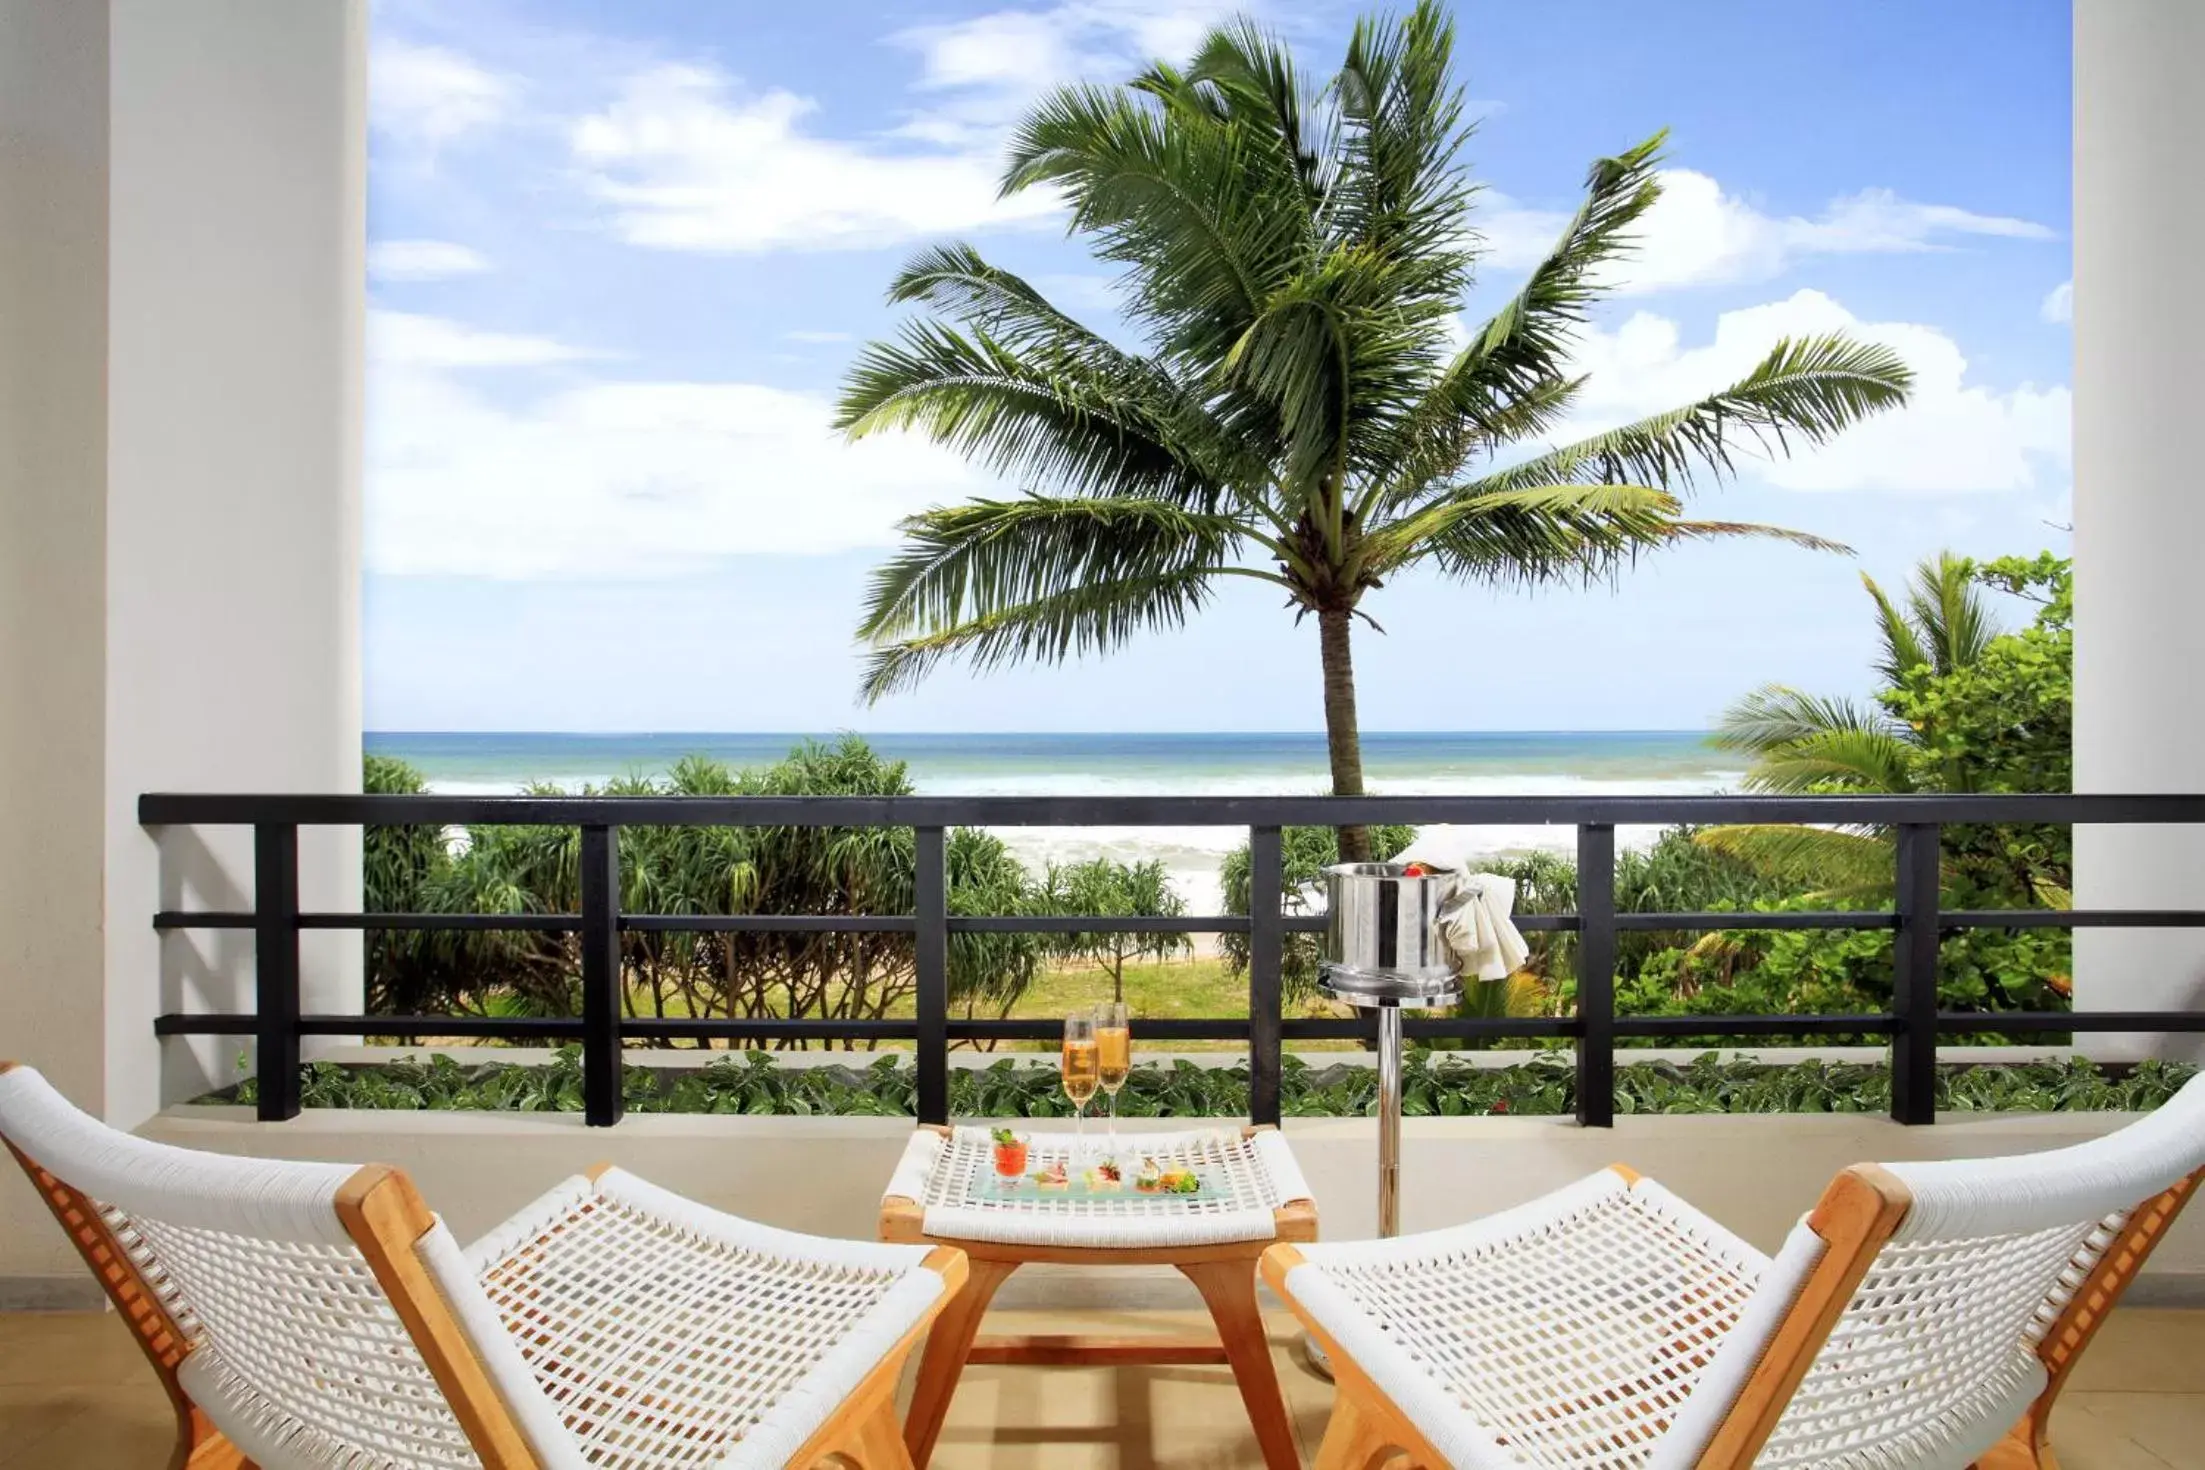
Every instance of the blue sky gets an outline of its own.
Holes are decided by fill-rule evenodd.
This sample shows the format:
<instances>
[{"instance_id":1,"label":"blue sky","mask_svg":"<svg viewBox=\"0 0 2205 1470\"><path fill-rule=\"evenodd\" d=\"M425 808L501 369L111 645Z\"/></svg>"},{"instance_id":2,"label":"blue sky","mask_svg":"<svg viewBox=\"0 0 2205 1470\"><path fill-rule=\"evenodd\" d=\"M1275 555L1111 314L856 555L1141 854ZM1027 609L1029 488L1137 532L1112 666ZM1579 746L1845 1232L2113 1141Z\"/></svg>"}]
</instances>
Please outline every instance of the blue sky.
<instances>
[{"instance_id":1,"label":"blue sky","mask_svg":"<svg viewBox=\"0 0 2205 1470\"><path fill-rule=\"evenodd\" d=\"M1320 725L1315 638L1258 588L1230 588L1198 624L1089 664L970 677L955 669L869 710L856 703L858 598L903 513L1004 486L919 442L842 445L825 428L835 384L864 339L893 327L881 290L900 260L929 241L966 238L1099 325L1112 327L1110 283L1043 200L998 201L992 187L1004 131L1041 87L1075 78L1120 79L1151 54L1185 56L1210 18L1250 8L1291 38L1313 68L1334 61L1357 7L1310 0L1207 6L1182 0L766 4L651 0L379 0L374 20L366 620L367 715L372 729L1302 730ZM1357 645L1364 725L1374 729L1657 728L1703 726L1736 694L1769 679L1835 692L1864 689L1871 643L1860 572L1890 581L1940 546L1986 556L2067 544L2070 14L2065 0L1553 1L1460 0L1458 66L1483 120L1469 148L1489 251L1464 316L1474 323L1501 302L1570 207L1588 161L1670 127L1668 190L1618 291L1580 343L1590 426L1669 406L1737 374L1783 333L1843 327L1896 345L1919 373L1916 405L1806 458L1749 470L1700 502L1710 514L1781 522L1851 544L1854 560L1742 542L1691 548L1642 564L1615 588L1501 596L1411 577L1368 604L1389 632Z\"/></svg>"}]
</instances>

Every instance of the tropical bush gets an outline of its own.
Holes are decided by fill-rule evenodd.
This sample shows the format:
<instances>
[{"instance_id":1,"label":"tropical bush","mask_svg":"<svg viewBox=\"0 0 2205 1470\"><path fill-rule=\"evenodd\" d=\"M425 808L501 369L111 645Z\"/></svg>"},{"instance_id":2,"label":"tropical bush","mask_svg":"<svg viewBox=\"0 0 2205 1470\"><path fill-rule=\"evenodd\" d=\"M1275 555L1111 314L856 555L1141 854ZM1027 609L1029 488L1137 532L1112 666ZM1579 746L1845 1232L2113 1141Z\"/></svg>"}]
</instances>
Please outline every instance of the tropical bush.
<instances>
[{"instance_id":1,"label":"tropical bush","mask_svg":"<svg viewBox=\"0 0 2205 1470\"><path fill-rule=\"evenodd\" d=\"M1066 915L1125 918L1185 915L1185 906L1160 859L1132 863L1099 856L1083 862L1049 866L1042 884L1042 903L1050 913ZM1051 951L1063 958L1096 965L1111 975L1113 999L1124 1001L1124 970L1129 963L1145 960L1160 961L1193 952L1191 940L1183 933L1122 931L1082 932L1052 935Z\"/></svg>"},{"instance_id":2,"label":"tropical bush","mask_svg":"<svg viewBox=\"0 0 2205 1470\"><path fill-rule=\"evenodd\" d=\"M623 910L634 913L857 915L911 913L916 863L910 829L629 825L619 830ZM621 940L630 1013L662 1017L877 1019L910 1002L916 979L912 936L880 933L725 933L628 931ZM483 914L562 914L579 910L579 831L567 826L481 825L455 835L420 827L371 829L365 871L369 910ZM526 931L399 933L370 935L367 954L370 1005L384 1013L578 1014L579 958L574 936ZM905 795L912 789L905 769L852 736L834 744L804 743L771 768L737 771L697 756L682 760L664 777L629 776L583 794L664 797L738 795ZM998 838L974 829L955 829L947 836L948 902L954 915L1045 912L1046 896ZM957 934L949 942L951 1002L967 1011L1008 1011L1048 957L1045 935ZM421 777L398 762L371 756L366 777L372 790L419 790Z\"/></svg>"},{"instance_id":3,"label":"tropical bush","mask_svg":"<svg viewBox=\"0 0 2205 1470\"><path fill-rule=\"evenodd\" d=\"M756 1051L679 1073L631 1065L625 1071L626 1106L630 1112L913 1116L916 1076L907 1056L887 1053L865 1066L793 1066ZM1883 1066L1817 1061L1775 1065L1722 1059L1711 1053L1687 1063L1633 1063L1617 1068L1616 1109L1619 1113L1883 1113L1889 1107L1889 1073ZM545 1066L458 1062L447 1055L367 1066L313 1062L302 1069L302 1099L307 1107L581 1112L581 1053L569 1046ZM2151 1062L2113 1070L2079 1060L2017 1065L1954 1065L1939 1068L1937 1107L1945 1111L2142 1111L2158 1106L2196 1072L2191 1066ZM1559 1115L1575 1111L1575 1069L1562 1057L1543 1053L1508 1067L1480 1067L1462 1058L1417 1049L1405 1060L1403 1105L1406 1116ZM1183 1060L1136 1065L1117 1103L1127 1117L1247 1117L1249 1090L1246 1066L1206 1067ZM1069 1113L1054 1064L1004 1059L984 1068L951 1071L950 1109L953 1116L1055 1118ZM1281 1079L1282 1111L1289 1116L1365 1116L1377 1110L1377 1073L1359 1062L1317 1066L1288 1054ZM256 1102L257 1083L250 1079L203 1102Z\"/></svg>"}]
</instances>

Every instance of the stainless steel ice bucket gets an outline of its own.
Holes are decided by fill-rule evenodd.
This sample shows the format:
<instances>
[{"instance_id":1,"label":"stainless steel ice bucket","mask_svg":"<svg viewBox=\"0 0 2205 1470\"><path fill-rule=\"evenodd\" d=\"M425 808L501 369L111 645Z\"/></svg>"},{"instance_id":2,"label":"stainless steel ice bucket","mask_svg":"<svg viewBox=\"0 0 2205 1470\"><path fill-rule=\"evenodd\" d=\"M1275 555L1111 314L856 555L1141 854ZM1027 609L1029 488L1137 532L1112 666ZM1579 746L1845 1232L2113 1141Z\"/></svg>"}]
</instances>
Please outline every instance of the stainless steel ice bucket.
<instances>
[{"instance_id":1,"label":"stainless steel ice bucket","mask_svg":"<svg viewBox=\"0 0 2205 1470\"><path fill-rule=\"evenodd\" d=\"M1325 987L1350 1003L1427 1005L1452 1001L1461 984L1434 930L1440 904L1448 891L1453 875L1442 873L1411 877L1396 863L1346 863L1325 868L1329 904L1323 967Z\"/></svg>"}]
</instances>

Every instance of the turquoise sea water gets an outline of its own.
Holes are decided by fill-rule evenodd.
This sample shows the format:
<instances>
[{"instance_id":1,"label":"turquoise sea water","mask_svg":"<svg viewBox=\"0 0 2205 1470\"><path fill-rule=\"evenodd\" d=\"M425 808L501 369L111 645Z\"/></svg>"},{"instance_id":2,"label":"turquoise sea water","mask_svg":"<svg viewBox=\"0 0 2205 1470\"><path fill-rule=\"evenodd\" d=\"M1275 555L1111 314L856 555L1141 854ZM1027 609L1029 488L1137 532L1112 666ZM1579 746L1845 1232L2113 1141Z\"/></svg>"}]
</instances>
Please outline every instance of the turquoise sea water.
<instances>
[{"instance_id":1,"label":"turquoise sea water","mask_svg":"<svg viewBox=\"0 0 2205 1470\"><path fill-rule=\"evenodd\" d=\"M1321 733L1256 734L981 734L881 733L865 737L884 755L907 762L914 788L928 794L1299 794L1325 791L1329 775ZM1383 794L1713 793L1736 783L1736 761L1707 745L1704 731L1369 733L1362 737L1367 787ZM422 771L436 791L499 794L539 781L575 788L619 775L662 773L683 755L702 754L739 767L771 763L807 737L801 734L690 732L628 734L373 732L366 739L369 752L401 757ZM1215 912L1218 863L1247 836L1240 828L1004 828L999 835L1031 866L1098 856L1163 860L1194 912ZM1569 848L1570 828L1528 827L1426 828L1421 839L1450 861L1486 853ZM1623 829L1618 838L1627 844L1651 840L1652 832Z\"/></svg>"},{"instance_id":2,"label":"turquoise sea water","mask_svg":"<svg viewBox=\"0 0 2205 1470\"><path fill-rule=\"evenodd\" d=\"M1241 734L984 734L882 733L865 737L884 755L908 762L914 784L924 792L1055 794L1077 791L1297 792L1323 789L1327 771L1323 736L1310 732ZM1367 779L1376 790L1442 793L1560 789L1670 790L1721 781L1735 761L1712 749L1698 731L1368 733L1362 738ZM805 738L834 739L834 734L676 732L628 734L375 732L366 737L368 751L405 758L442 791L509 791L530 780L577 784L623 774L663 772L684 754L701 754L739 766L769 764Z\"/></svg>"}]
</instances>

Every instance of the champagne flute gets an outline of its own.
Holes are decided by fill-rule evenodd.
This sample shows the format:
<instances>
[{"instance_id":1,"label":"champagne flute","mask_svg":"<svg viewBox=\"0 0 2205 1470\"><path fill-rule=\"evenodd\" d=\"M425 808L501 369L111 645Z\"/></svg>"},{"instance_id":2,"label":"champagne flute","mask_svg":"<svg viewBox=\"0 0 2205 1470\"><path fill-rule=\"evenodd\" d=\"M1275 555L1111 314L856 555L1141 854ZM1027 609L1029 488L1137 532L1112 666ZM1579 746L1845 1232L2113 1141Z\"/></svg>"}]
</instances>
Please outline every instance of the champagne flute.
<instances>
[{"instance_id":1,"label":"champagne flute","mask_svg":"<svg viewBox=\"0 0 2205 1470\"><path fill-rule=\"evenodd\" d=\"M1084 1107L1096 1091L1099 1081L1099 1063L1094 1021L1090 1015L1068 1016L1064 1023L1060 1065L1062 1085L1067 1096L1075 1105L1075 1126L1074 1163L1078 1162L1083 1155Z\"/></svg>"},{"instance_id":2,"label":"champagne flute","mask_svg":"<svg viewBox=\"0 0 2205 1470\"><path fill-rule=\"evenodd\" d=\"M1099 1004L1095 1011L1095 1031L1097 1042L1100 1086L1109 1098L1108 1129L1108 1157L1114 1160L1119 1156L1116 1132L1116 1097L1127 1080L1130 1068L1130 1011L1124 1002L1116 1000Z\"/></svg>"}]
</instances>

